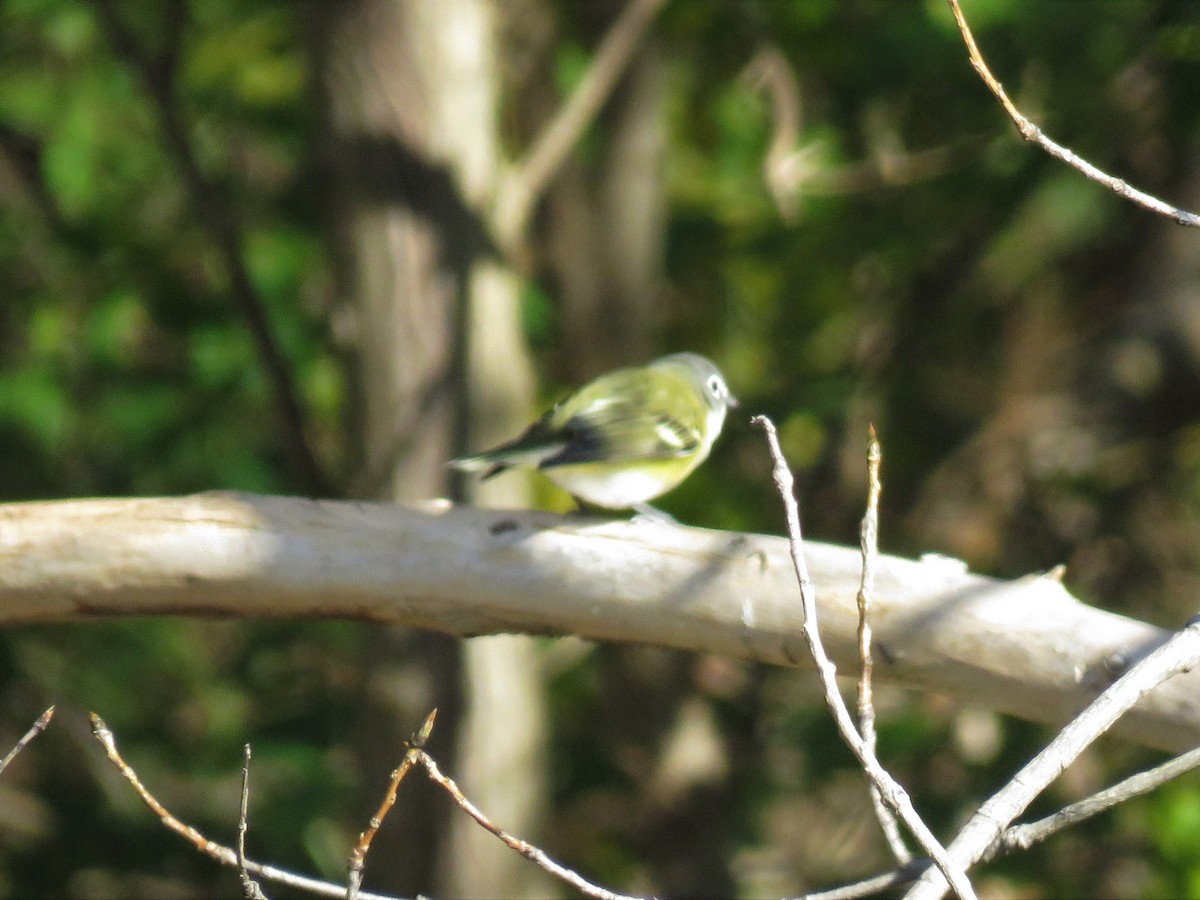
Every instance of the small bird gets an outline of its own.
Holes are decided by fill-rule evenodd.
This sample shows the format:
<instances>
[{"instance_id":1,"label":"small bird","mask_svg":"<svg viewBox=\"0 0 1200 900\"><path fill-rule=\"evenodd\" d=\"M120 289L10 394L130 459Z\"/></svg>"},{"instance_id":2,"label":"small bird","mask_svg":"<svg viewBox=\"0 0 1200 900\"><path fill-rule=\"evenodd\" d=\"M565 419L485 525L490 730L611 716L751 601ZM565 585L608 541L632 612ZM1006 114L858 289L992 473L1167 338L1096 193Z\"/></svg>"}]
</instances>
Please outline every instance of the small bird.
<instances>
[{"instance_id":1,"label":"small bird","mask_svg":"<svg viewBox=\"0 0 1200 900\"><path fill-rule=\"evenodd\" d=\"M738 406L719 369L705 357L692 353L678 353L660 358L641 368L623 368L598 377L554 406L513 440L486 451L451 461L450 467L469 472L482 471L485 479L513 466L536 468L573 496L589 504L610 509L632 508L651 517L664 517L646 503L680 484L708 455L723 426L728 408Z\"/></svg>"}]
</instances>

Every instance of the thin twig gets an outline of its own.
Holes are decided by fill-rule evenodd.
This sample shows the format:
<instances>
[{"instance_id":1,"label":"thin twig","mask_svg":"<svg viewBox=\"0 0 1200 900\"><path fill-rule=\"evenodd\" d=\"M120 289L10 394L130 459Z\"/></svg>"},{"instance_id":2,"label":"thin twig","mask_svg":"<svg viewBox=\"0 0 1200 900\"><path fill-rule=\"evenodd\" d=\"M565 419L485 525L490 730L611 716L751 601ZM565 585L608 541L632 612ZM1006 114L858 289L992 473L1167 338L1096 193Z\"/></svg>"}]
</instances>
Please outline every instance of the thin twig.
<instances>
[{"instance_id":1,"label":"thin twig","mask_svg":"<svg viewBox=\"0 0 1200 900\"><path fill-rule=\"evenodd\" d=\"M978 47L959 4L959 0L948 0L960 33L966 45L972 66L1002 106L1024 139L1037 144L1052 156L1075 168L1089 178L1105 186L1120 196L1186 226L1200 226L1200 215L1172 206L1157 198L1134 188L1124 181L1106 173L1069 150L1050 139L1030 120L1019 111L988 67Z\"/></svg>"},{"instance_id":2,"label":"thin twig","mask_svg":"<svg viewBox=\"0 0 1200 900\"><path fill-rule=\"evenodd\" d=\"M374 838L395 801L400 784L412 767L417 763L432 732L438 711L435 707L429 714L418 731L409 739L405 756L401 763L392 773L387 791L377 810L369 821L368 829L361 833L357 844L351 854L348 868L349 876L346 894L347 900L358 900L366 857Z\"/></svg>"},{"instance_id":3,"label":"thin twig","mask_svg":"<svg viewBox=\"0 0 1200 900\"><path fill-rule=\"evenodd\" d=\"M797 221L799 195L814 196L840 195L908 185L940 175L967 158L967 149L985 144L985 135L957 139L950 144L906 152L897 146L890 131L880 134L869 132L866 137L870 153L861 161L836 166L821 159L820 143L811 140L801 147L802 107L800 88L791 66L778 47L766 45L756 52L738 78L749 87L765 92L770 103L773 129L762 163L763 178L782 220L790 225Z\"/></svg>"},{"instance_id":4,"label":"thin twig","mask_svg":"<svg viewBox=\"0 0 1200 900\"><path fill-rule=\"evenodd\" d=\"M157 59L147 52L113 7L112 0L92 0L115 51L134 68L156 111L163 134L199 216L219 250L228 273L231 297L246 322L272 387L283 428L285 448L307 491L327 496L330 487L306 435L306 417L299 402L292 372L274 337L264 303L249 275L238 218L218 189L204 173L197 158L174 89L174 69L172 65L178 52L178 38L173 38L165 54Z\"/></svg>"},{"instance_id":5,"label":"thin twig","mask_svg":"<svg viewBox=\"0 0 1200 900\"><path fill-rule=\"evenodd\" d=\"M919 857L890 871L866 878L844 885L803 895L802 900L855 900L880 894L891 889L910 883L933 865L927 857Z\"/></svg>"},{"instance_id":6,"label":"thin twig","mask_svg":"<svg viewBox=\"0 0 1200 900\"><path fill-rule=\"evenodd\" d=\"M538 136L526 158L500 183L491 224L498 242L512 258L536 203L588 126L593 120L619 81L650 24L666 0L629 0L598 48L585 75L549 124Z\"/></svg>"},{"instance_id":7,"label":"thin twig","mask_svg":"<svg viewBox=\"0 0 1200 900\"><path fill-rule=\"evenodd\" d=\"M0 773L2 773L17 755L36 737L43 732L53 718L56 706L52 706L45 710L0 762Z\"/></svg>"},{"instance_id":8,"label":"thin twig","mask_svg":"<svg viewBox=\"0 0 1200 900\"><path fill-rule=\"evenodd\" d=\"M835 668L826 653L819 633L813 587L803 552L799 513L794 494L794 480L783 456L773 422L761 414L750 421L765 431L773 461L773 480L785 506L792 559L799 585L804 619L802 630L823 686L826 700L844 741L854 753L870 780L877 786L883 799L900 817L910 832L946 877L961 898L974 898L975 894L963 870L952 864L946 850L923 822L903 787L885 770L858 732L837 686Z\"/></svg>"},{"instance_id":9,"label":"thin twig","mask_svg":"<svg viewBox=\"0 0 1200 900\"><path fill-rule=\"evenodd\" d=\"M1126 800L1144 794L1181 775L1200 767L1200 747L1174 758L1165 763L1129 777L1101 791L1068 805L1056 813L1034 822L1009 826L1001 836L981 858L983 862L1024 850L1047 839L1065 828L1089 819ZM807 900L850 900L878 894L884 891L913 881L930 866L929 858L918 858L894 869L853 883L805 895Z\"/></svg>"},{"instance_id":10,"label":"thin twig","mask_svg":"<svg viewBox=\"0 0 1200 900\"><path fill-rule=\"evenodd\" d=\"M638 898L620 894L591 883L572 870L551 859L545 852L492 823L483 813L468 800L452 779L442 773L435 760L423 751L418 751L419 762L425 767L430 778L449 793L457 805L480 825L501 840L510 848L534 862L546 872L572 886L585 895L600 900L638 900Z\"/></svg>"},{"instance_id":11,"label":"thin twig","mask_svg":"<svg viewBox=\"0 0 1200 900\"><path fill-rule=\"evenodd\" d=\"M982 136L967 136L939 146L901 152L874 152L862 161L816 168L805 183L805 193L812 197L862 193L883 188L903 187L938 177L955 167L963 165L971 148L981 146L986 142Z\"/></svg>"},{"instance_id":12,"label":"thin twig","mask_svg":"<svg viewBox=\"0 0 1200 900\"><path fill-rule=\"evenodd\" d=\"M860 731L865 745L872 754L876 754L877 740L872 684L873 662L871 651L872 635L870 617L875 577L875 567L878 555L878 509L881 491L880 469L882 453L875 429L871 424L867 456L868 468L868 501L860 532L860 544L863 558L860 585L857 595L859 618L858 641L860 665L860 676L858 686L858 712ZM905 843L893 813L884 803L877 787L872 782L869 786L872 805L884 836L897 862L903 865L911 860L912 855Z\"/></svg>"},{"instance_id":13,"label":"thin twig","mask_svg":"<svg viewBox=\"0 0 1200 900\"><path fill-rule=\"evenodd\" d=\"M193 827L181 821L165 808L142 783L139 777L119 753L113 733L97 714L91 713L90 718L94 735L104 748L109 759L131 785L145 804L157 815L164 826L183 837L198 850L223 865L236 868L238 863L236 850L210 840ZM246 860L245 869L254 876L323 897L344 898L346 890L344 885L320 881L272 866ZM389 895L361 892L358 900L397 900Z\"/></svg>"},{"instance_id":14,"label":"thin twig","mask_svg":"<svg viewBox=\"0 0 1200 900\"><path fill-rule=\"evenodd\" d=\"M1066 828L1093 817L1126 800L1144 794L1181 775L1200 767L1200 747L1150 769L1131 776L1097 793L1068 805L1058 812L1031 823L1013 825L1008 828L984 858L1024 850Z\"/></svg>"},{"instance_id":15,"label":"thin twig","mask_svg":"<svg viewBox=\"0 0 1200 900\"><path fill-rule=\"evenodd\" d=\"M240 805L236 853L239 878L245 900L268 900L257 881L252 879L247 870L245 852L245 840L248 827L249 771L251 756L251 746L248 742L244 747L244 760L242 772L241 801Z\"/></svg>"},{"instance_id":16,"label":"thin twig","mask_svg":"<svg viewBox=\"0 0 1200 900\"><path fill-rule=\"evenodd\" d=\"M1118 718L1146 694L1174 675L1200 664L1200 619L1199 615L1134 666L1099 696L968 820L948 848L957 865L970 868L997 841L1008 825L1098 737L1109 729ZM931 900L944 894L945 885L940 874L931 870L923 874L908 896L912 900Z\"/></svg>"},{"instance_id":17,"label":"thin twig","mask_svg":"<svg viewBox=\"0 0 1200 900\"><path fill-rule=\"evenodd\" d=\"M113 734L104 721L96 713L91 713L90 718L94 734L104 747L109 758L117 767L138 793L142 800L160 819L165 826L183 837L205 854L219 858L224 848L202 835L199 831L176 818L156 799L142 783L134 770L123 759L118 752ZM230 862L236 866L236 854L229 851Z\"/></svg>"},{"instance_id":18,"label":"thin twig","mask_svg":"<svg viewBox=\"0 0 1200 900\"><path fill-rule=\"evenodd\" d=\"M453 780L441 772L435 760L424 751L438 713L435 708L429 715L417 733L409 740L404 758L399 766L393 771L388 788L380 805L351 855L349 884L346 894L347 900L356 900L361 882L364 862L372 841L395 802L400 783L413 766L419 764L424 766L430 779L447 791L457 805L483 827L512 848L537 864L550 874L570 884L586 895L601 900L635 900L588 882L576 873L551 859L544 852L493 824L483 813L468 800Z\"/></svg>"}]
</instances>

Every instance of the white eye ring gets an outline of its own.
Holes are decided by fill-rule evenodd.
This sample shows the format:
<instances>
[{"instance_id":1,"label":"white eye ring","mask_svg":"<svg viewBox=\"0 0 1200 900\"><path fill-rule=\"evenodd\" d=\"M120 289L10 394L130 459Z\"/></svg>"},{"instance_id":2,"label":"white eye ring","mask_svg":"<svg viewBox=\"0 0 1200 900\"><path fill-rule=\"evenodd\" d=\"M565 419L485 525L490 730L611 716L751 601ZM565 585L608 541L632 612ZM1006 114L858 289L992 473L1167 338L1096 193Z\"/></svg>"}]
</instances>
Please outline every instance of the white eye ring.
<instances>
[{"instance_id":1,"label":"white eye ring","mask_svg":"<svg viewBox=\"0 0 1200 900\"><path fill-rule=\"evenodd\" d=\"M707 381L706 386L712 396L716 398L723 396L723 386L720 377L716 375L711 375Z\"/></svg>"}]
</instances>

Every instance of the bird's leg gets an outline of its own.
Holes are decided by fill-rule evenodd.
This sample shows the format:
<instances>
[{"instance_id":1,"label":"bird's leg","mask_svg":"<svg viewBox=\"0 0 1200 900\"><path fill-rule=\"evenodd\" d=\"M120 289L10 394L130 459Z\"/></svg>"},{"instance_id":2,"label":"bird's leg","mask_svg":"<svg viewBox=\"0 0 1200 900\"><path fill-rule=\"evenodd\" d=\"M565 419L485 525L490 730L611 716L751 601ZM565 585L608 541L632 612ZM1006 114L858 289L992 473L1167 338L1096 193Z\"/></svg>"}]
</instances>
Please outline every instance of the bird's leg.
<instances>
[{"instance_id":1,"label":"bird's leg","mask_svg":"<svg viewBox=\"0 0 1200 900\"><path fill-rule=\"evenodd\" d=\"M636 514L631 521L645 523L672 524L678 524L677 520L669 514L646 503L639 503L631 507L635 510Z\"/></svg>"}]
</instances>

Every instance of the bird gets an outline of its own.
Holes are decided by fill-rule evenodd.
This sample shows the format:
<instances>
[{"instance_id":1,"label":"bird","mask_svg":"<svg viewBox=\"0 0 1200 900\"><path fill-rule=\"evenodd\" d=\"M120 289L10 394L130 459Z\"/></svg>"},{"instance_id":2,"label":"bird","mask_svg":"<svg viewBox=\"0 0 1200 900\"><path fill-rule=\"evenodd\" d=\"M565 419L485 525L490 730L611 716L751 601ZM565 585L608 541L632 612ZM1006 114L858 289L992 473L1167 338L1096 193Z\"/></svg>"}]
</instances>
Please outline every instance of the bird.
<instances>
[{"instance_id":1,"label":"bird","mask_svg":"<svg viewBox=\"0 0 1200 900\"><path fill-rule=\"evenodd\" d=\"M670 518L647 503L677 486L706 459L725 422L727 410L739 404L716 365L700 354L685 352L663 356L642 367L621 368L600 376L560 401L516 438L479 453L452 460L448 465L463 472L482 472L484 480L514 466L537 469L579 501L609 510L632 509L654 519Z\"/></svg>"}]
</instances>

